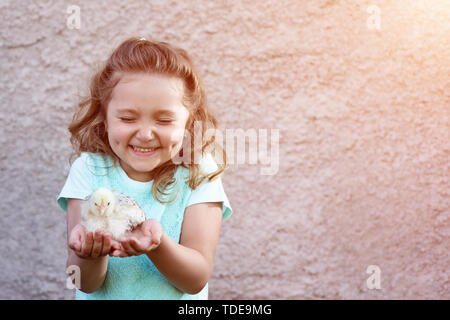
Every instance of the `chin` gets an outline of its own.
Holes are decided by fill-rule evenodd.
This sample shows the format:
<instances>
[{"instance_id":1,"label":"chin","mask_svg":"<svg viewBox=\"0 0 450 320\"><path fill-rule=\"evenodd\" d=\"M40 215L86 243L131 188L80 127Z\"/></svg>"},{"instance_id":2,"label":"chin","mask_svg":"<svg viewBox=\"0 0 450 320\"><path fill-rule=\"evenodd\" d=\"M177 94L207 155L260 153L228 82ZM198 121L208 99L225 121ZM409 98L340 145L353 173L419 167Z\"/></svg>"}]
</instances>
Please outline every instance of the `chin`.
<instances>
[{"instance_id":1,"label":"chin","mask_svg":"<svg viewBox=\"0 0 450 320\"><path fill-rule=\"evenodd\" d=\"M135 166L131 166L133 170L141 174L146 173L147 173L154 170L157 166L153 166L137 165L133 165Z\"/></svg>"}]
</instances>

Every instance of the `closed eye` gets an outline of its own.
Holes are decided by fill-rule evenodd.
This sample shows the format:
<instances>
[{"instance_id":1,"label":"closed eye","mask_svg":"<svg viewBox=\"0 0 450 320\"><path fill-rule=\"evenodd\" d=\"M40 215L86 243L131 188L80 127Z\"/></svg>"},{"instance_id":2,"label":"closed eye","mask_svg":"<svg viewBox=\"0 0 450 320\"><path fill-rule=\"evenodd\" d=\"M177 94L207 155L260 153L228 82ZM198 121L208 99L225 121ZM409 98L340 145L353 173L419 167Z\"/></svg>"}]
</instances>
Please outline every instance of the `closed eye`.
<instances>
[{"instance_id":1,"label":"closed eye","mask_svg":"<svg viewBox=\"0 0 450 320\"><path fill-rule=\"evenodd\" d=\"M121 121L126 122L131 122L135 120L132 118L119 118Z\"/></svg>"},{"instance_id":2,"label":"closed eye","mask_svg":"<svg viewBox=\"0 0 450 320\"><path fill-rule=\"evenodd\" d=\"M135 121L135 119L131 118L118 118L123 122L129 123ZM169 124L173 122L173 120L158 120L159 123L165 124Z\"/></svg>"},{"instance_id":3,"label":"closed eye","mask_svg":"<svg viewBox=\"0 0 450 320\"><path fill-rule=\"evenodd\" d=\"M165 124L169 124L173 122L172 120L158 120L159 122Z\"/></svg>"}]
</instances>

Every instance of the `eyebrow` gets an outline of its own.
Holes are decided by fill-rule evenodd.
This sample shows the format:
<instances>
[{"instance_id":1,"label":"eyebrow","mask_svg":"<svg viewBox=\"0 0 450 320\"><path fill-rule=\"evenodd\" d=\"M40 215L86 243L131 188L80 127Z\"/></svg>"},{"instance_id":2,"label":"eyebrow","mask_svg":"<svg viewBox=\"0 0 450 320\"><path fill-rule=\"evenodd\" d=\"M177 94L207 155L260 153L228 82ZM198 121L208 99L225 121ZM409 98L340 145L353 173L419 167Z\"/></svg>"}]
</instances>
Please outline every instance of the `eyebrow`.
<instances>
[{"instance_id":1,"label":"eyebrow","mask_svg":"<svg viewBox=\"0 0 450 320\"><path fill-rule=\"evenodd\" d=\"M170 110L164 109L160 109L155 112L156 115L166 115L175 117L176 115L176 113ZM127 108L120 108L122 109L117 109L117 112L120 113L127 113L138 114L138 113L135 109Z\"/></svg>"},{"instance_id":2,"label":"eyebrow","mask_svg":"<svg viewBox=\"0 0 450 320\"><path fill-rule=\"evenodd\" d=\"M116 110L118 114L119 113L132 113L136 114L137 112L136 110L128 108L121 108L123 109L118 109Z\"/></svg>"}]
</instances>

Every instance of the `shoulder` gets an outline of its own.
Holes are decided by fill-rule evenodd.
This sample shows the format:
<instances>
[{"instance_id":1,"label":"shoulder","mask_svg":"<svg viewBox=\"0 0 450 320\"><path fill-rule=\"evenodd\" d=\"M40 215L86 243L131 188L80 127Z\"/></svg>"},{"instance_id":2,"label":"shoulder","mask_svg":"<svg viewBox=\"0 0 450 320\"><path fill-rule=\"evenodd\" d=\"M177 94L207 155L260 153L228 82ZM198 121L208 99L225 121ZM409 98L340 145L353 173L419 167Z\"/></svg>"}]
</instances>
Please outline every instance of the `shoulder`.
<instances>
[{"instance_id":1,"label":"shoulder","mask_svg":"<svg viewBox=\"0 0 450 320\"><path fill-rule=\"evenodd\" d=\"M99 154L87 152L82 152L80 156L73 162L71 170L76 170L85 171L91 174L106 174L108 169L112 169L114 164L112 159L109 155L103 154Z\"/></svg>"},{"instance_id":2,"label":"shoulder","mask_svg":"<svg viewBox=\"0 0 450 320\"><path fill-rule=\"evenodd\" d=\"M79 173L86 171L87 167L87 157L88 157L87 153L81 153L81 155L73 161L70 168L70 172L81 172Z\"/></svg>"},{"instance_id":3,"label":"shoulder","mask_svg":"<svg viewBox=\"0 0 450 320\"><path fill-rule=\"evenodd\" d=\"M194 162L194 164L198 164L200 169L200 174L205 175L210 174L218 170L219 168L216 161L213 156L209 153L207 153L202 156ZM185 179L189 179L189 169L185 168L180 165L178 169L180 171L180 175Z\"/></svg>"},{"instance_id":4,"label":"shoulder","mask_svg":"<svg viewBox=\"0 0 450 320\"><path fill-rule=\"evenodd\" d=\"M224 190L221 175L217 176L211 181L207 178L202 181L195 189L191 189L187 182L189 178L189 170L182 167L187 176L184 176L185 180L184 179L186 195L187 200L185 204L186 208L195 204L204 203L221 202L223 210L222 219L225 220L231 215L232 211L229 201ZM215 172L219 169L218 164L212 154L205 154L198 163L200 167L201 175L208 175ZM213 206L210 203L209 206Z\"/></svg>"},{"instance_id":5,"label":"shoulder","mask_svg":"<svg viewBox=\"0 0 450 320\"><path fill-rule=\"evenodd\" d=\"M96 166L113 165L113 160L110 156L106 154L83 152L80 157L83 161L85 161L87 165L92 166Z\"/></svg>"},{"instance_id":6,"label":"shoulder","mask_svg":"<svg viewBox=\"0 0 450 320\"><path fill-rule=\"evenodd\" d=\"M219 169L216 161L213 157L211 153L206 153L201 159L199 164L200 166L201 171L206 174L209 174L214 172L218 170Z\"/></svg>"}]
</instances>

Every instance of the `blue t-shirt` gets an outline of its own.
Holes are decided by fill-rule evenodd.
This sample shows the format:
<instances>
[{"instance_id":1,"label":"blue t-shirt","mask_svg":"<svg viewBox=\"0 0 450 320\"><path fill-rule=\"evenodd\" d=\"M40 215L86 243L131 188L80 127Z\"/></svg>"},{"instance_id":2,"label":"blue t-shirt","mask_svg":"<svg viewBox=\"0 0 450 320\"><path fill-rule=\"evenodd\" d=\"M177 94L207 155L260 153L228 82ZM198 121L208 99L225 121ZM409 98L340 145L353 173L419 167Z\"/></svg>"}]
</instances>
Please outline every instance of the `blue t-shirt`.
<instances>
[{"instance_id":1,"label":"blue t-shirt","mask_svg":"<svg viewBox=\"0 0 450 320\"><path fill-rule=\"evenodd\" d=\"M153 181L141 182L129 178L119 164L114 168L111 156L91 153L83 153L73 163L64 186L57 199L59 206L67 213L67 198L84 199L99 187L107 187L131 197L137 201L146 214L146 219L154 218L160 222L165 233L178 243L180 236L185 209L191 205L204 202L221 202L223 211L222 222L232 214L232 209L223 188L222 179L218 178L211 182L206 179L193 191L185 182L189 175L188 169L180 166L175 170L176 183L169 189L172 193L163 200L169 200L176 193L176 199L168 204L162 204L154 198L151 192ZM108 267L105 282L97 291L87 294L77 290L75 299L208 299L208 284L197 294L191 295L181 291L172 285L157 269L146 255L122 258L108 256ZM218 167L212 156L208 153L200 163L200 167L204 173L210 173L216 171Z\"/></svg>"}]
</instances>

